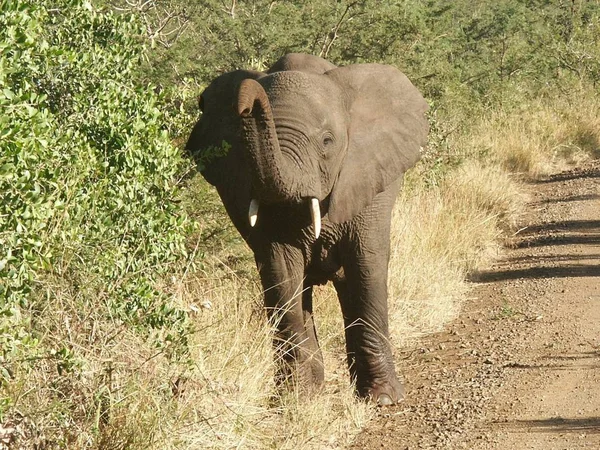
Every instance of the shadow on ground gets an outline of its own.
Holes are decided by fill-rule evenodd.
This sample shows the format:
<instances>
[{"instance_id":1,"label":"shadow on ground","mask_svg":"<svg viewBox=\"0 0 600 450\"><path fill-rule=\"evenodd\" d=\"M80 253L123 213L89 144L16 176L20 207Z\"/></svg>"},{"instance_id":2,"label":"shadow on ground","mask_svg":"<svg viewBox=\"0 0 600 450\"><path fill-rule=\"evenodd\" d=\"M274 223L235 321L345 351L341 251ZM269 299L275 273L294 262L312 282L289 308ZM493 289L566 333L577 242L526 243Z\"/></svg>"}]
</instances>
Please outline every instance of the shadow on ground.
<instances>
[{"instance_id":1,"label":"shadow on ground","mask_svg":"<svg viewBox=\"0 0 600 450\"><path fill-rule=\"evenodd\" d=\"M534 181L533 184L544 184L556 182L560 182L577 179L588 178L600 178L600 170L595 167L590 168L582 169L577 169L562 173L556 174L544 179Z\"/></svg>"},{"instance_id":2,"label":"shadow on ground","mask_svg":"<svg viewBox=\"0 0 600 450\"><path fill-rule=\"evenodd\" d=\"M518 233L520 236L533 234L542 232L563 231L561 232L570 231L583 231L596 232L600 233L600 220L571 220L567 221L557 221L528 226Z\"/></svg>"},{"instance_id":3,"label":"shadow on ground","mask_svg":"<svg viewBox=\"0 0 600 450\"><path fill-rule=\"evenodd\" d=\"M570 235L566 236L550 235L545 236L539 236L532 238L525 239L516 245L516 248L524 248L548 246L581 245L600 245L600 235L595 236L589 235Z\"/></svg>"},{"instance_id":4,"label":"shadow on ground","mask_svg":"<svg viewBox=\"0 0 600 450\"><path fill-rule=\"evenodd\" d=\"M557 264L563 262L571 262L589 260L600 260L600 253L583 255L559 254L537 255L535 261L537 261L549 264ZM518 257L511 257L500 261L499 264L514 264L525 263L523 264L531 263L534 259L530 256L522 256Z\"/></svg>"},{"instance_id":5,"label":"shadow on ground","mask_svg":"<svg viewBox=\"0 0 600 450\"><path fill-rule=\"evenodd\" d=\"M482 272L473 273L470 277L470 281L486 283L516 279L554 278L577 277L600 277L600 265L579 265L564 265L555 267L547 266L539 266L521 269L516 269Z\"/></svg>"},{"instance_id":6,"label":"shadow on ground","mask_svg":"<svg viewBox=\"0 0 600 450\"><path fill-rule=\"evenodd\" d=\"M524 432L545 432L568 433L580 433L595 434L600 433L600 417L584 418L579 419L575 418L551 417L553 418L528 420L519 420L511 422L497 424L505 428L510 428L515 431Z\"/></svg>"},{"instance_id":7,"label":"shadow on ground","mask_svg":"<svg viewBox=\"0 0 600 450\"><path fill-rule=\"evenodd\" d=\"M533 204L541 205L543 204L562 203L591 200L600 199L600 195L594 194L586 194L584 195L579 195L564 197L551 198L543 200L538 202L534 202Z\"/></svg>"},{"instance_id":8,"label":"shadow on ground","mask_svg":"<svg viewBox=\"0 0 600 450\"><path fill-rule=\"evenodd\" d=\"M485 283L517 279L555 278L576 277L600 277L600 252L592 254L568 253L568 248L564 254L565 246L583 245L600 246L600 220L565 220L531 225L521 230L513 241L511 247L518 249L523 249L541 247L556 247L557 252L552 254L531 256L527 255L519 256L507 259L496 270L475 272L470 275L469 281ZM514 264L526 267L503 269L502 265L510 266Z\"/></svg>"},{"instance_id":9,"label":"shadow on ground","mask_svg":"<svg viewBox=\"0 0 600 450\"><path fill-rule=\"evenodd\" d=\"M586 352L564 355L547 355L536 358L536 362L529 363L511 362L503 367L510 369L529 370L535 370L539 369L548 370L600 370L600 351L584 351Z\"/></svg>"}]
</instances>

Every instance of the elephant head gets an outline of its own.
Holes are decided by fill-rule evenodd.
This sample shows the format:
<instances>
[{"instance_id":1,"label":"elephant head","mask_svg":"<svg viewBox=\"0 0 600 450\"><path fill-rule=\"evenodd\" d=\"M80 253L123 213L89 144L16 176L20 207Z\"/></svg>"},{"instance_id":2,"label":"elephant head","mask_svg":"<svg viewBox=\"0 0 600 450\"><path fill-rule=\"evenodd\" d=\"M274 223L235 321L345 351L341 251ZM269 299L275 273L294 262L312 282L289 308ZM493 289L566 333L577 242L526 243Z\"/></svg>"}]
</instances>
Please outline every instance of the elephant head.
<instances>
[{"instance_id":1,"label":"elephant head","mask_svg":"<svg viewBox=\"0 0 600 450\"><path fill-rule=\"evenodd\" d=\"M321 215L327 214L329 222L338 223L350 220L417 161L427 133L427 123L423 115L428 106L416 89L402 73L390 66L374 64L356 65L338 68L323 59L308 55L291 54L281 59L266 73L239 70L219 76L201 95L199 104L204 113L192 132L186 148L201 159L225 141L231 148L228 154L212 161L201 168L206 179L216 186L234 223L245 237L250 232L248 225L256 224L260 204L306 203L310 205L316 229ZM327 207L322 212L319 206L324 200Z\"/></svg>"}]
</instances>

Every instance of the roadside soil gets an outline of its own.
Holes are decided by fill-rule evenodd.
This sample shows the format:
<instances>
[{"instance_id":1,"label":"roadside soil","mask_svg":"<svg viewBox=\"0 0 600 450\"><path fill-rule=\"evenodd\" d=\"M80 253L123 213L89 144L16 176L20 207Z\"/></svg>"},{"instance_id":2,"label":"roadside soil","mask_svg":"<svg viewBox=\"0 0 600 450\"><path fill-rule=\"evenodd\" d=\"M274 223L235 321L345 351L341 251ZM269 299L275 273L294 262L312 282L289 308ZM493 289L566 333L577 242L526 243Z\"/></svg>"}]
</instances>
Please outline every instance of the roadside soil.
<instances>
[{"instance_id":1,"label":"roadside soil","mask_svg":"<svg viewBox=\"0 0 600 450\"><path fill-rule=\"evenodd\" d=\"M521 228L508 242L503 257L489 267L473 276L473 288L459 318L450 324L445 332L430 336L416 348L403 350L397 354L397 369L404 376L408 398L396 407L380 410L378 419L355 440L353 449L508 449L512 450L531 449L600 449L600 162L596 161L581 168L556 175L529 185L531 196L528 215Z\"/></svg>"}]
</instances>

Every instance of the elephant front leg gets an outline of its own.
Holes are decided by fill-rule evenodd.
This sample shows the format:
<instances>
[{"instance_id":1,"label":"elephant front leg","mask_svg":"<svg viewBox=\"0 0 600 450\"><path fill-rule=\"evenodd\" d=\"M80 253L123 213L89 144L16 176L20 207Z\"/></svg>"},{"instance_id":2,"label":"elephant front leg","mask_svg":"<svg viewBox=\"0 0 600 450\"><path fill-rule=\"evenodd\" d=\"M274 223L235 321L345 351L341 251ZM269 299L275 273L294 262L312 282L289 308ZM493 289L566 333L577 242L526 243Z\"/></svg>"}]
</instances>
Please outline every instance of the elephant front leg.
<instances>
[{"instance_id":1,"label":"elephant front leg","mask_svg":"<svg viewBox=\"0 0 600 450\"><path fill-rule=\"evenodd\" d=\"M371 399L381 405L393 404L403 399L404 390L396 375L389 338L387 292L387 283L390 246L390 230L391 212L397 185L376 197L373 205L354 221L352 230L340 247L340 252L344 274L334 281L344 317L347 350L349 369L359 395Z\"/></svg>"},{"instance_id":2,"label":"elephant front leg","mask_svg":"<svg viewBox=\"0 0 600 450\"><path fill-rule=\"evenodd\" d=\"M277 366L276 383L280 385L297 382L301 386L310 388L320 385L324 380L324 370L322 354L317 340L312 308L312 286L306 284L304 277L304 261L302 252L298 249L284 245L273 244L268 255L261 258L257 255L257 263L264 291L266 309L269 320L275 327L274 344Z\"/></svg>"},{"instance_id":3,"label":"elephant front leg","mask_svg":"<svg viewBox=\"0 0 600 450\"><path fill-rule=\"evenodd\" d=\"M385 276L368 280L364 279L365 272L355 267L345 269L346 276L334 282L339 297L344 320L348 364L351 377L355 383L357 392L360 397L367 398L382 406L390 405L401 401L404 397L404 388L397 378L389 341L386 283Z\"/></svg>"}]
</instances>

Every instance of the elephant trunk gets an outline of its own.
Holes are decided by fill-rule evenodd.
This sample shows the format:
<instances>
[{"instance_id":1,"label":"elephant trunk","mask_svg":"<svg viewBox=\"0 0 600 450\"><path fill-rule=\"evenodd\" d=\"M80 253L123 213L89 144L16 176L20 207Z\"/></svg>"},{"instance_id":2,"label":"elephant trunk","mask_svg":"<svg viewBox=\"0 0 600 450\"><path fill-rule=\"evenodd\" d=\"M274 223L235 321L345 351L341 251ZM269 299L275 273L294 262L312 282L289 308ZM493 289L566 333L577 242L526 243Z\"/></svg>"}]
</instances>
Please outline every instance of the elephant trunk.
<instances>
[{"instance_id":1,"label":"elephant trunk","mask_svg":"<svg viewBox=\"0 0 600 450\"><path fill-rule=\"evenodd\" d=\"M301 196L299 187L300 179L299 169L294 170L291 161L282 154L277 136L272 112L266 92L259 83L251 79L244 79L240 85L237 98L237 111L241 118L242 126L242 139L251 170L255 192L262 202L270 203L290 201L299 201Z\"/></svg>"},{"instance_id":2,"label":"elephant trunk","mask_svg":"<svg viewBox=\"0 0 600 450\"><path fill-rule=\"evenodd\" d=\"M266 92L259 83L251 79L244 79L240 85L237 100L237 111L242 121L242 140L251 170L253 186L260 201L268 203L285 202L299 202L308 194L301 189L301 172L288 158L284 157L279 144L272 112ZM311 198L311 213L315 239L318 239L321 228L321 215L318 198ZM254 198L250 202L248 215L250 224L253 228L258 220L259 201Z\"/></svg>"}]
</instances>

